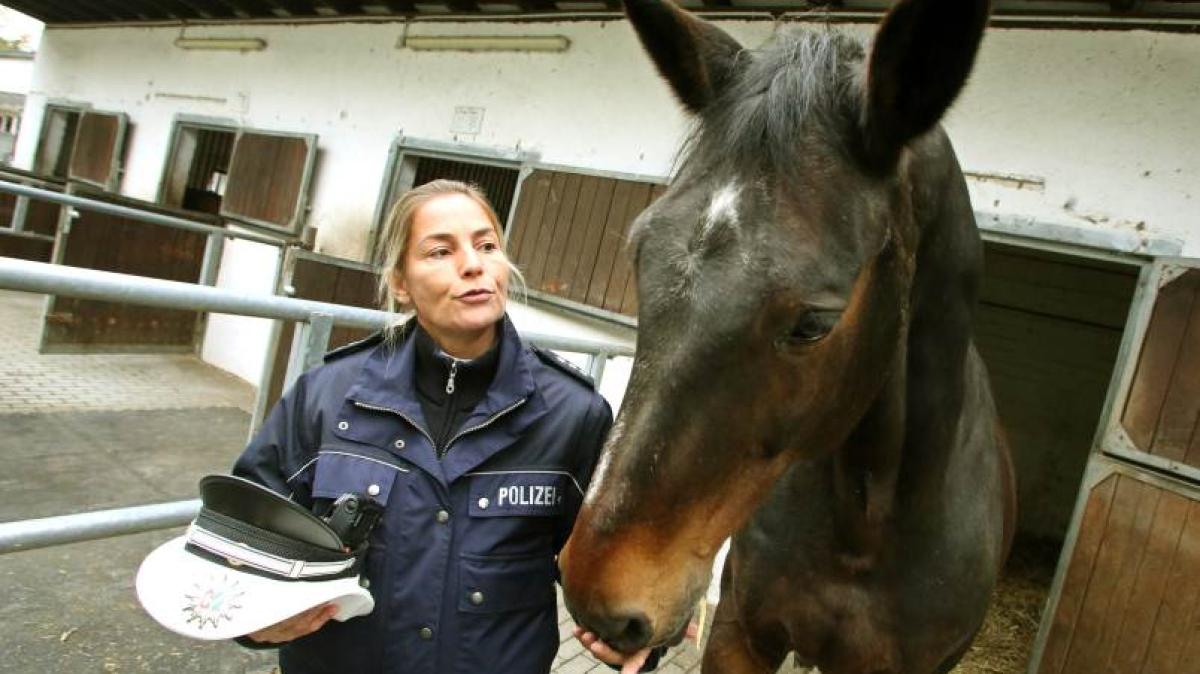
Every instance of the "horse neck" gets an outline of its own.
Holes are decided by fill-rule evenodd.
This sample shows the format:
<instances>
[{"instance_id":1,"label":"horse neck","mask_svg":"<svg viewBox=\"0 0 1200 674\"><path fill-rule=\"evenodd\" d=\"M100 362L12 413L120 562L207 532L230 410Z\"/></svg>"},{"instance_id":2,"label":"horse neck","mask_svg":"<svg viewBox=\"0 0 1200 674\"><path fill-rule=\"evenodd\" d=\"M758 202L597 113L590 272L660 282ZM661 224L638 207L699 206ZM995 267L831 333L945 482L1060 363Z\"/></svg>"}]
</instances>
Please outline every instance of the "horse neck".
<instances>
[{"instance_id":1,"label":"horse neck","mask_svg":"<svg viewBox=\"0 0 1200 674\"><path fill-rule=\"evenodd\" d=\"M908 167L914 228L908 243L915 251L915 269L910 296L910 316L907 338L898 348L888 377L868 411L831 462L835 512L844 546L843 559L849 566L869 566L886 538L889 526L912 511L938 507L946 465L954 448L968 384L973 312L977 291L981 249L965 183L947 137L938 129L914 148Z\"/></svg>"}]
</instances>

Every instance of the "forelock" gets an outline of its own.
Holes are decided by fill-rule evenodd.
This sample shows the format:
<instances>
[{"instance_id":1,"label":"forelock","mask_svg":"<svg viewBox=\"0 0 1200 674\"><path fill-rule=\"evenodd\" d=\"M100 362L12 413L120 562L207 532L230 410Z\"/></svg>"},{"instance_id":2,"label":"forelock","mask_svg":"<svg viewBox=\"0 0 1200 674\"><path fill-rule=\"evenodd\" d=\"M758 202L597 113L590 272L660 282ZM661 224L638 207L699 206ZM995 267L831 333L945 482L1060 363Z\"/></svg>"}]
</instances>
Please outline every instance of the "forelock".
<instances>
[{"instance_id":1,"label":"forelock","mask_svg":"<svg viewBox=\"0 0 1200 674\"><path fill-rule=\"evenodd\" d=\"M864 49L856 39L830 28L820 29L787 27L760 49L743 51L737 56L736 74L728 86L704 111L695 130L686 141L680 165L683 172L693 169L743 175L756 170L787 171L795 166L796 153L801 149L797 141L806 126L816 125L828 134L840 134L856 114Z\"/></svg>"}]
</instances>

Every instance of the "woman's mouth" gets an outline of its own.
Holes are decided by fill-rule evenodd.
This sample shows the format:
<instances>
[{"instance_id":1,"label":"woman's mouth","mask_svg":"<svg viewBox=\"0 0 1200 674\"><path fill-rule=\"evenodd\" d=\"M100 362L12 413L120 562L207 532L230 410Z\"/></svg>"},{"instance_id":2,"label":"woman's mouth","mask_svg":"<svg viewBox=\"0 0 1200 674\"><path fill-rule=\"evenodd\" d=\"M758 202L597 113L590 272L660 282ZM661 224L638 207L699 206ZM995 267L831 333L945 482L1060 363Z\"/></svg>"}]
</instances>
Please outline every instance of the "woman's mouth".
<instances>
[{"instance_id":1,"label":"woman's mouth","mask_svg":"<svg viewBox=\"0 0 1200 674\"><path fill-rule=\"evenodd\" d=\"M456 299L471 304L484 303L489 301L494 293L485 289L473 289L457 295Z\"/></svg>"}]
</instances>

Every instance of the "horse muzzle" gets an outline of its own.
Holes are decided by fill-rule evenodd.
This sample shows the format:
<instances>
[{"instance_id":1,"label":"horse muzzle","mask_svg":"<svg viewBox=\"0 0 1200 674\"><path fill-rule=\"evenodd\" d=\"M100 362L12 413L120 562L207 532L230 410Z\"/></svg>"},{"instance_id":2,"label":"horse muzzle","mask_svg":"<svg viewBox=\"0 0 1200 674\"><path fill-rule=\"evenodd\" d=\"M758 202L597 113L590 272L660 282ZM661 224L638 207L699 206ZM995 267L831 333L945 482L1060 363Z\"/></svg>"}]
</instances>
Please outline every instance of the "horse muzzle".
<instances>
[{"instance_id":1,"label":"horse muzzle","mask_svg":"<svg viewBox=\"0 0 1200 674\"><path fill-rule=\"evenodd\" d=\"M693 569L661 559L644 559L634 562L628 550L579 547L573 539L562 551L560 562L566 607L580 626L592 632L617 651L630 654L644 647L678 643L686 629L693 605L706 586L709 568Z\"/></svg>"}]
</instances>

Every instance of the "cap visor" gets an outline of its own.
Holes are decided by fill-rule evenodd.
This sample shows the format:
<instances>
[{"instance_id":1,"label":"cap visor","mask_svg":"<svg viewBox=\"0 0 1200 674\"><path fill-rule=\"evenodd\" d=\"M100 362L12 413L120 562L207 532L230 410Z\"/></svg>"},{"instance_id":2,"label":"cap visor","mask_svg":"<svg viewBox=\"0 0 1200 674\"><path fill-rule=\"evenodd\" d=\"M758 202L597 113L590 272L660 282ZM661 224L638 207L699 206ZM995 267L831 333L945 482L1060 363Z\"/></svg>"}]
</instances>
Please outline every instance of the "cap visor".
<instances>
[{"instance_id":1,"label":"cap visor","mask_svg":"<svg viewBox=\"0 0 1200 674\"><path fill-rule=\"evenodd\" d=\"M278 580L236 570L193 554L185 549L186 537L182 536L164 543L149 554L139 569L136 580L136 589L139 601L151 617L168 629L188 637L207 640L223 640L245 635L272 625L308 609L329 602L337 603L339 611L334 618L341 620L369 613L375 605L370 593L360 586L356 577L319 581Z\"/></svg>"}]
</instances>

